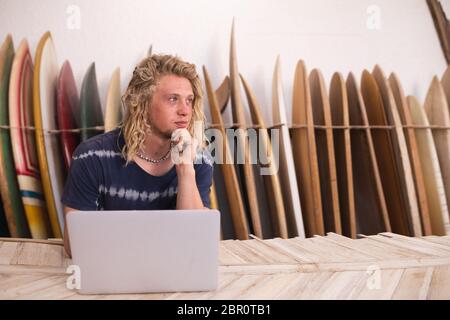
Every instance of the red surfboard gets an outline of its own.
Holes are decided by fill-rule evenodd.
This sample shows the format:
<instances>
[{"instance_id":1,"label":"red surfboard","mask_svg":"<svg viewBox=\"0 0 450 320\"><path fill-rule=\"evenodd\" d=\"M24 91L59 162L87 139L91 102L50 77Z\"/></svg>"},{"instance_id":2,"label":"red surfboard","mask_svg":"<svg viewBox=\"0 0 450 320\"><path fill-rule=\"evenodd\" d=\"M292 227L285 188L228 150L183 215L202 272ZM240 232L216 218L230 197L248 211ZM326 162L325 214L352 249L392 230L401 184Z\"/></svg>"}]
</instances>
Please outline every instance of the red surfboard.
<instances>
[{"instance_id":1,"label":"red surfboard","mask_svg":"<svg viewBox=\"0 0 450 320\"><path fill-rule=\"evenodd\" d=\"M27 41L23 39L16 53L13 63L11 71L9 91L9 117L11 128L11 141L15 166L21 198L31 234L34 239L46 239L52 236L49 218L46 207L38 164L35 136L35 132L23 128L34 126L33 103L32 97L33 87L33 69L32 60Z\"/></svg>"},{"instance_id":2,"label":"red surfboard","mask_svg":"<svg viewBox=\"0 0 450 320\"><path fill-rule=\"evenodd\" d=\"M58 78L57 91L57 122L59 130L67 130L80 128L80 101L73 73L69 62L66 60L62 67ZM80 142L80 132L61 131L61 139L60 139L63 152L64 163L67 170L70 166L73 152Z\"/></svg>"}]
</instances>

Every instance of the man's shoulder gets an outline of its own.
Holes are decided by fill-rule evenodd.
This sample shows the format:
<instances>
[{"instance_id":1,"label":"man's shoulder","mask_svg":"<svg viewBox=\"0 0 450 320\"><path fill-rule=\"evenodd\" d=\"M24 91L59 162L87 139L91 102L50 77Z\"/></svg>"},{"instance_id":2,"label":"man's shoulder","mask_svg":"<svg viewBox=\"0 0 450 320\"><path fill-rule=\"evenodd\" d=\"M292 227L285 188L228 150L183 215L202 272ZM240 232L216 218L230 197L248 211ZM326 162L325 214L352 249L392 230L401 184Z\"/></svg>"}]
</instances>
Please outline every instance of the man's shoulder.
<instances>
[{"instance_id":1,"label":"man's shoulder","mask_svg":"<svg viewBox=\"0 0 450 320\"><path fill-rule=\"evenodd\" d=\"M93 156L100 157L112 157L121 155L121 131L119 127L117 129L104 133L95 136L89 139L84 141L78 145L73 154L73 160L83 159L88 158Z\"/></svg>"}]
</instances>

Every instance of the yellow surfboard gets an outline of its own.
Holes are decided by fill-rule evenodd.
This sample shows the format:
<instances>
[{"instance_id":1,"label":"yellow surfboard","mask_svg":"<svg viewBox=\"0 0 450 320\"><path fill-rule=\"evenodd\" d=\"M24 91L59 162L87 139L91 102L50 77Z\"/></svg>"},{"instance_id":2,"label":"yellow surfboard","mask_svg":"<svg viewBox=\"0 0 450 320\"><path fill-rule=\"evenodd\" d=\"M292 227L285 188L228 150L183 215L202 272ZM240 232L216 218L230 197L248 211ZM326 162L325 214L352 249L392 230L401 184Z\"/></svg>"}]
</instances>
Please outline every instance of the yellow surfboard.
<instances>
[{"instance_id":1,"label":"yellow surfboard","mask_svg":"<svg viewBox=\"0 0 450 320\"><path fill-rule=\"evenodd\" d=\"M52 229L55 237L61 238L64 228L64 222L63 207L61 201L61 197L64 183L63 164L63 159L57 135L48 131L57 129L56 118L56 88L58 73L59 70L54 46L50 32L46 32L41 39L36 50L34 79L33 84L33 97L34 105L35 129L39 165L44 189L44 193Z\"/></svg>"}]
</instances>

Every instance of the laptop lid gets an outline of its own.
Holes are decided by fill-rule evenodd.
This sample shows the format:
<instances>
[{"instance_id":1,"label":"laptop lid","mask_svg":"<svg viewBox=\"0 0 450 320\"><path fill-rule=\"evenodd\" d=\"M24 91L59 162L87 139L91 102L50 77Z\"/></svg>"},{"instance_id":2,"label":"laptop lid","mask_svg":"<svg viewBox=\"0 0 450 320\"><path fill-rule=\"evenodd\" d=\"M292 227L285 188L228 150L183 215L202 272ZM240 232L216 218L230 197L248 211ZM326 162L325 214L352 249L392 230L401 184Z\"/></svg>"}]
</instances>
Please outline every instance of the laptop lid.
<instances>
[{"instance_id":1,"label":"laptop lid","mask_svg":"<svg viewBox=\"0 0 450 320\"><path fill-rule=\"evenodd\" d=\"M97 294L195 291L215 290L217 286L220 231L220 213L216 210L164 210L160 211L73 211L66 216L73 260L73 264L79 267L80 275L80 293L93 293Z\"/></svg>"}]
</instances>

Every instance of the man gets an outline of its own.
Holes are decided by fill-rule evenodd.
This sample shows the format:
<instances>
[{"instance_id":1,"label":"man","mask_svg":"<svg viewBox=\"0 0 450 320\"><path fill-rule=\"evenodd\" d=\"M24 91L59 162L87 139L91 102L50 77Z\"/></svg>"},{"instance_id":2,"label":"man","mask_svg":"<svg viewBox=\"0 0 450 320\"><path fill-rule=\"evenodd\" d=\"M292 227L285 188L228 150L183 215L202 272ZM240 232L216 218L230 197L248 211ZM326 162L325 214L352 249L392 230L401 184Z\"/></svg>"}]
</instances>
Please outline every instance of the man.
<instances>
[{"instance_id":1,"label":"man","mask_svg":"<svg viewBox=\"0 0 450 320\"><path fill-rule=\"evenodd\" d=\"M118 128L110 132L96 136L80 144L74 152L72 164L62 198L66 215L75 210L146 210L169 209L200 209L210 206L209 195L212 182L212 163L210 154L202 148L197 148L199 141L203 141L203 131L204 117L202 109L202 93L200 80L194 66L170 55L153 55L143 60L135 69L128 87L122 99L126 112L124 121ZM67 228L66 226L64 240L67 253L71 255Z\"/></svg>"}]
</instances>

